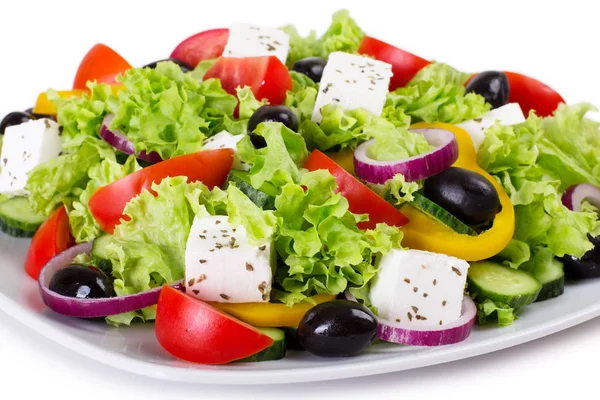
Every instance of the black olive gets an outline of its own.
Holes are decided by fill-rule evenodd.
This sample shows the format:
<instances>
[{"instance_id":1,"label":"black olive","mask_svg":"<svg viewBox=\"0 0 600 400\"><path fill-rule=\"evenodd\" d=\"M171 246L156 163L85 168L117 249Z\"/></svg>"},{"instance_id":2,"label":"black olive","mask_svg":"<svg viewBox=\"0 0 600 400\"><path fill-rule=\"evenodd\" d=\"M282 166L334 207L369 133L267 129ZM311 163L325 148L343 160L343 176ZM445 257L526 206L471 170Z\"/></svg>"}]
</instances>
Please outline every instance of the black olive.
<instances>
[{"instance_id":1,"label":"black olive","mask_svg":"<svg viewBox=\"0 0 600 400\"><path fill-rule=\"evenodd\" d=\"M473 92L484 97L487 103L491 104L493 109L498 108L508 103L509 99L510 89L508 78L504 72L496 71L486 71L478 74L466 85L466 93Z\"/></svg>"},{"instance_id":2,"label":"black olive","mask_svg":"<svg viewBox=\"0 0 600 400\"><path fill-rule=\"evenodd\" d=\"M49 289L64 296L78 298L102 298L113 297L115 294L112 286L105 275L98 269L81 265L75 264L66 267L55 273L52 278L49 285Z\"/></svg>"},{"instance_id":3,"label":"black olive","mask_svg":"<svg viewBox=\"0 0 600 400\"><path fill-rule=\"evenodd\" d=\"M267 146L265 139L261 136L253 133L258 125L263 122L280 122L293 131L298 132L299 124L297 117L293 111L287 107L280 105L265 105L258 108L249 119L248 126L248 131L253 144L258 149L263 148Z\"/></svg>"},{"instance_id":4,"label":"black olive","mask_svg":"<svg viewBox=\"0 0 600 400\"><path fill-rule=\"evenodd\" d=\"M501 209L498 193L494 186L485 178L476 172L461 168L451 167L444 171L425 180L424 185L424 195L429 199L468 225L480 225L490 222Z\"/></svg>"},{"instance_id":5,"label":"black olive","mask_svg":"<svg viewBox=\"0 0 600 400\"><path fill-rule=\"evenodd\" d=\"M558 259L564 263L565 277L571 280L576 280L596 278L600 277L600 236L593 237L591 234L588 234L588 239L594 246L594 248L588 251L580 258L575 257L570 254Z\"/></svg>"},{"instance_id":6,"label":"black olive","mask_svg":"<svg viewBox=\"0 0 600 400\"><path fill-rule=\"evenodd\" d=\"M309 352L319 356L328 357L346 357L356 355L369 346L376 338L378 324L375 316L366 306L347 300L335 300L317 305L305 314L298 327L298 339L301 346Z\"/></svg>"},{"instance_id":7,"label":"black olive","mask_svg":"<svg viewBox=\"0 0 600 400\"><path fill-rule=\"evenodd\" d=\"M6 128L13 126L19 125L28 121L37 119L31 113L16 111L16 112L12 112L8 114L4 117L0 123L0 135L4 135Z\"/></svg>"},{"instance_id":8,"label":"black olive","mask_svg":"<svg viewBox=\"0 0 600 400\"><path fill-rule=\"evenodd\" d=\"M318 57L309 57L297 61L292 65L291 70L301 73L309 77L315 82L320 82L323 72L324 68L327 63L325 59Z\"/></svg>"},{"instance_id":9,"label":"black olive","mask_svg":"<svg viewBox=\"0 0 600 400\"><path fill-rule=\"evenodd\" d=\"M148 68L155 69L158 63L163 62L170 61L178 65L184 73L186 73L192 70L193 70L193 68L187 64L179 60L172 58L167 58L169 59L164 59L152 62L144 66L143 68Z\"/></svg>"}]
</instances>

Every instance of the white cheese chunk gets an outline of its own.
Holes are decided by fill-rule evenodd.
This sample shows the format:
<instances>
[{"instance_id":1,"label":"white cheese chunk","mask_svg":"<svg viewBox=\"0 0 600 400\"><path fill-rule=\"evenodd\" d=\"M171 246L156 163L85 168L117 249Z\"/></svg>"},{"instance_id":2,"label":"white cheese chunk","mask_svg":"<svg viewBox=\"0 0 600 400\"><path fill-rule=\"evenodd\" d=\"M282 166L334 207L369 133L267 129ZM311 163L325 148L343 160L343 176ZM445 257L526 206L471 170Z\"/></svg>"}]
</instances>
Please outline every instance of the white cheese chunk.
<instances>
[{"instance_id":1,"label":"white cheese chunk","mask_svg":"<svg viewBox=\"0 0 600 400\"><path fill-rule=\"evenodd\" d=\"M387 96L390 79L393 75L391 65L374 59L342 52L334 52L329 55L328 61L324 69L312 117L313 122L320 123L322 118L321 108L329 104L337 104L345 110L350 110L358 108L362 108L378 116L381 115Z\"/></svg>"},{"instance_id":2,"label":"white cheese chunk","mask_svg":"<svg viewBox=\"0 0 600 400\"><path fill-rule=\"evenodd\" d=\"M421 327L441 325L451 323L460 317L464 290L469 265L466 261L446 255L416 250L393 250L378 260L378 274L370 289L370 301L377 308L379 317L393 323L409 324Z\"/></svg>"},{"instance_id":3,"label":"white cheese chunk","mask_svg":"<svg viewBox=\"0 0 600 400\"><path fill-rule=\"evenodd\" d=\"M271 245L253 246L249 244L246 232L243 226L234 228L230 225L226 216L207 216L205 217L196 217L186 244L185 259L186 270L185 275L186 293L205 301L238 303L255 302L268 302L273 278L274 252Z\"/></svg>"},{"instance_id":4,"label":"white cheese chunk","mask_svg":"<svg viewBox=\"0 0 600 400\"><path fill-rule=\"evenodd\" d=\"M60 137L60 125L49 119L32 120L22 124L8 127L5 132L0 160L0 193L10 195L27 195L25 188L28 178L27 174L38 165L46 162L58 156L62 150L62 141Z\"/></svg>"},{"instance_id":5,"label":"white cheese chunk","mask_svg":"<svg viewBox=\"0 0 600 400\"><path fill-rule=\"evenodd\" d=\"M455 125L460 127L466 131L470 135L476 151L478 150L483 143L485 136L484 134L485 130L497 122L503 125L513 125L521 123L526 120L518 103L510 103L488 112L482 116L473 120L465 121Z\"/></svg>"},{"instance_id":6,"label":"white cheese chunk","mask_svg":"<svg viewBox=\"0 0 600 400\"><path fill-rule=\"evenodd\" d=\"M240 159L237 154L237 143L244 138L244 134L237 135L233 135L227 131L225 129L219 133L215 135L204 141L202 148L202 150L212 150L216 149L229 148L234 151L234 160L232 168L234 169L248 171L251 167Z\"/></svg>"},{"instance_id":7,"label":"white cheese chunk","mask_svg":"<svg viewBox=\"0 0 600 400\"><path fill-rule=\"evenodd\" d=\"M237 58L267 56L276 56L285 65L289 50L289 35L279 29L259 26L241 23L236 23L230 26L228 40L223 52L223 57L233 57Z\"/></svg>"}]
</instances>

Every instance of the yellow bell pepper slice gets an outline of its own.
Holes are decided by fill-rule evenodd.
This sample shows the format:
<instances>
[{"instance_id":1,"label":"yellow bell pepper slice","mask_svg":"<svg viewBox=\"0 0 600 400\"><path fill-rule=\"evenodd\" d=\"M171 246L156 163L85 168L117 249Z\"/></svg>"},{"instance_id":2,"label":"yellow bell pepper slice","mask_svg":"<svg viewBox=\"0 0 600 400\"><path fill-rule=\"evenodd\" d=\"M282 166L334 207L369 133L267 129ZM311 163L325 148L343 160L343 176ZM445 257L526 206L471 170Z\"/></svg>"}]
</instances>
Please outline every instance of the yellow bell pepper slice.
<instances>
[{"instance_id":1,"label":"yellow bell pepper slice","mask_svg":"<svg viewBox=\"0 0 600 400\"><path fill-rule=\"evenodd\" d=\"M316 304L300 303L290 307L280 303L222 303L210 302L211 305L251 325L258 327L297 327L306 312L316 305L335 299L334 295L320 294L312 297Z\"/></svg>"},{"instance_id":2,"label":"yellow bell pepper slice","mask_svg":"<svg viewBox=\"0 0 600 400\"><path fill-rule=\"evenodd\" d=\"M471 236L458 233L408 204L404 205L401 209L402 213L409 219L409 223L399 228L404 232L403 245L410 248L446 254L468 261L477 261L489 258L497 254L507 246L513 236L515 227L515 218L514 209L509 197L497 181L477 164L476 157L476 152L469 134L462 129L453 125L444 123L417 123L410 128L436 128L448 130L454 134L458 143L459 155L457 161L452 165L479 173L491 182L498 192L502 210L496 215L491 228L476 236Z\"/></svg>"},{"instance_id":3,"label":"yellow bell pepper slice","mask_svg":"<svg viewBox=\"0 0 600 400\"><path fill-rule=\"evenodd\" d=\"M47 92L43 92L39 94L32 112L36 114L49 115L56 115L57 111L56 107L54 103L48 99ZM90 92L85 90L81 90L73 89L75 90L61 91L56 91L57 95L62 99L66 99L76 97L81 97L84 93L88 93ZM125 89L125 86L119 85L115 85L110 87L115 95L117 93L120 91Z\"/></svg>"}]
</instances>

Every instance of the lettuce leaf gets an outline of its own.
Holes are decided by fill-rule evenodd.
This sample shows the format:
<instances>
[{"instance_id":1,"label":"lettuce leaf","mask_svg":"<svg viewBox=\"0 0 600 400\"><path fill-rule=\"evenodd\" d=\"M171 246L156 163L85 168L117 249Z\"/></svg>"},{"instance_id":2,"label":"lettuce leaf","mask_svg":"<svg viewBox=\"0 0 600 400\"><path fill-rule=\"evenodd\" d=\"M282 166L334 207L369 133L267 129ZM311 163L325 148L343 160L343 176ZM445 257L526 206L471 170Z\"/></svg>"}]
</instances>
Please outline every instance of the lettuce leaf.
<instances>
[{"instance_id":1,"label":"lettuce leaf","mask_svg":"<svg viewBox=\"0 0 600 400\"><path fill-rule=\"evenodd\" d=\"M141 169L141 167L134 156L129 156L124 164L120 164L111 158L106 158L99 163L89 168L88 173L89 181L77 200L74 200L67 208L71 230L71 232L77 243L85 242L89 242L102 234L102 230L92 215L88 208L89 199L96 190L101 187L107 185L132 173Z\"/></svg>"},{"instance_id":2,"label":"lettuce leaf","mask_svg":"<svg viewBox=\"0 0 600 400\"><path fill-rule=\"evenodd\" d=\"M389 161L406 159L417 155L429 152L432 148L423 135L412 132L403 127L397 127L392 123L383 118L373 117L368 120L364 127L363 132L368 137L375 138L375 143L369 146L367 150L367 155L374 160L383 161Z\"/></svg>"},{"instance_id":3,"label":"lettuce leaf","mask_svg":"<svg viewBox=\"0 0 600 400\"><path fill-rule=\"evenodd\" d=\"M107 103L113 94L110 86L103 84L97 84L89 82L88 86L90 89L90 94L83 94L80 98L62 99L52 90L48 92L48 98L57 106L57 121L63 128L63 138L67 141L71 140L81 135L94 137L98 137L99 130L103 120L108 111Z\"/></svg>"},{"instance_id":4,"label":"lettuce leaf","mask_svg":"<svg viewBox=\"0 0 600 400\"><path fill-rule=\"evenodd\" d=\"M331 25L321 37L317 38L316 33L312 30L306 38L300 35L295 27L290 25L280 28L290 36L290 50L286 64L290 67L298 60L309 57L321 57L326 59L331 52L340 51L354 53L357 51L365 34L351 17L347 10L340 10L333 15Z\"/></svg>"},{"instance_id":5,"label":"lettuce leaf","mask_svg":"<svg viewBox=\"0 0 600 400\"><path fill-rule=\"evenodd\" d=\"M252 143L249 136L244 137L237 145L238 155L240 159L251 166L250 173L250 181L253 187L259 188L266 182L273 184L277 188L288 183L298 182L300 178L300 171L299 166L303 165L308 153L304 139L298 134L292 131L280 123L272 122L266 122L258 125L254 133L265 138L267 146L261 149L256 149Z\"/></svg>"},{"instance_id":6,"label":"lettuce leaf","mask_svg":"<svg viewBox=\"0 0 600 400\"><path fill-rule=\"evenodd\" d=\"M282 262L277 269L275 277L280 289L274 291L273 298L290 305L303 301L308 297L319 293L340 294L350 285L358 295L366 299L367 285L376 272L372 262L374 256L385 253L394 247L399 247L402 234L398 229L379 224L375 230L364 232L357 228L356 223L363 220L367 217L353 214L348 210L348 201L342 196L336 193L336 180L325 169L306 173L298 184L290 182L281 188L281 192L276 198L275 204L281 227L275 245Z\"/></svg>"},{"instance_id":7,"label":"lettuce leaf","mask_svg":"<svg viewBox=\"0 0 600 400\"><path fill-rule=\"evenodd\" d=\"M263 210L257 206L241 191L233 185L229 185L227 189L227 210L228 220L233 227L243 225L247 232L249 244L258 246L270 241L276 232L278 220L273 211L269 211Z\"/></svg>"},{"instance_id":8,"label":"lettuce leaf","mask_svg":"<svg viewBox=\"0 0 600 400\"><path fill-rule=\"evenodd\" d=\"M383 116L389 119L395 119L394 114L400 110L406 115L411 117L413 123L423 121L431 123L436 122L457 123L479 117L490 110L490 105L486 103L483 97L474 93L465 93L464 86L451 83L440 85L435 84L442 78L435 79L431 80L421 80L412 85L397 89L389 93L383 112Z\"/></svg>"},{"instance_id":9,"label":"lettuce leaf","mask_svg":"<svg viewBox=\"0 0 600 400\"><path fill-rule=\"evenodd\" d=\"M387 181L382 189L381 196L393 204L397 206L414 201L414 193L418 191L422 188L422 181L410 182L406 182L403 174L396 174L395 176Z\"/></svg>"},{"instance_id":10,"label":"lettuce leaf","mask_svg":"<svg viewBox=\"0 0 600 400\"><path fill-rule=\"evenodd\" d=\"M432 63L420 70L411 80L406 86L412 86L416 85L420 82L427 81L431 82L434 86L442 87L448 85L463 86L472 74L460 72L447 64L441 63Z\"/></svg>"},{"instance_id":11,"label":"lettuce leaf","mask_svg":"<svg viewBox=\"0 0 600 400\"><path fill-rule=\"evenodd\" d=\"M497 321L498 326L507 326L512 324L517 318L516 314L517 310L508 306L508 305L501 303L497 303L489 299L487 299L477 304L478 311L477 312L477 319L479 324L485 324L493 321Z\"/></svg>"},{"instance_id":12,"label":"lettuce leaf","mask_svg":"<svg viewBox=\"0 0 600 400\"><path fill-rule=\"evenodd\" d=\"M318 85L307 76L295 71L289 71L292 78L293 85L292 89L286 93L286 98L284 102L284 105L291 109L296 115L300 123L311 119L318 92Z\"/></svg>"},{"instance_id":13,"label":"lettuce leaf","mask_svg":"<svg viewBox=\"0 0 600 400\"><path fill-rule=\"evenodd\" d=\"M364 109L344 110L339 106L334 104L328 104L322 108L322 119L321 124L317 124L308 119L303 122L300 128L300 132L307 142L307 146L311 149L318 149L322 151L334 150L341 150L347 148L355 148L363 141L369 138L363 131L365 123L370 117L370 113Z\"/></svg>"},{"instance_id":14,"label":"lettuce leaf","mask_svg":"<svg viewBox=\"0 0 600 400\"><path fill-rule=\"evenodd\" d=\"M127 89L110 98L107 103L109 109L115 116L110 127L123 131L135 145L136 151L157 152L164 159L199 151L204 138L218 132L224 128L223 122L226 117L232 118L237 102L236 98L223 90L218 80L212 79L201 82L182 72L179 66L171 62L160 62L155 69L146 68L129 70L119 79Z\"/></svg>"},{"instance_id":15,"label":"lettuce leaf","mask_svg":"<svg viewBox=\"0 0 600 400\"><path fill-rule=\"evenodd\" d=\"M80 135L63 146L71 151L40 165L39 165L30 172L26 188L30 192L29 201L34 211L41 214L48 215L62 203L68 203L74 199L78 199L81 194L86 188L89 181L88 170L106 159L116 162L116 155L114 149L104 141L93 137Z\"/></svg>"}]
</instances>

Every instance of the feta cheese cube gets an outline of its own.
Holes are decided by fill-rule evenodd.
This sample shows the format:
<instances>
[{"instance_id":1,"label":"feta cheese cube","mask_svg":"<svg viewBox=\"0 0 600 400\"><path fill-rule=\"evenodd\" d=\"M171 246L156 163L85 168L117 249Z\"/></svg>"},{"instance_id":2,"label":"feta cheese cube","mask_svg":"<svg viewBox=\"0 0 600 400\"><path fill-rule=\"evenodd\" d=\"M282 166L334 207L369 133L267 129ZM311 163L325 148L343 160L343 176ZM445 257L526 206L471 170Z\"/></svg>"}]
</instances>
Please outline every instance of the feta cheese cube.
<instances>
[{"instance_id":1,"label":"feta cheese cube","mask_svg":"<svg viewBox=\"0 0 600 400\"><path fill-rule=\"evenodd\" d=\"M22 124L8 127L5 132L0 160L0 193L15 196L28 194L25 189L28 179L27 174L38 165L48 161L58 156L62 150L62 141L60 137L60 125L49 119L40 119L32 120Z\"/></svg>"},{"instance_id":2,"label":"feta cheese cube","mask_svg":"<svg viewBox=\"0 0 600 400\"><path fill-rule=\"evenodd\" d=\"M480 148L483 143L485 136L484 134L485 130L497 122L503 125L513 125L521 123L526 120L518 103L510 103L488 112L479 118L472 120L462 122L455 125L465 130L471 137L476 151Z\"/></svg>"},{"instance_id":3,"label":"feta cheese cube","mask_svg":"<svg viewBox=\"0 0 600 400\"><path fill-rule=\"evenodd\" d=\"M392 250L378 260L378 274L370 289L370 301L377 309L380 317L392 323L400 323L423 327L444 325L452 322L460 317L465 284L469 265L466 261L445 255L417 250Z\"/></svg>"},{"instance_id":4,"label":"feta cheese cube","mask_svg":"<svg viewBox=\"0 0 600 400\"><path fill-rule=\"evenodd\" d=\"M387 96L390 79L393 75L391 64L361 56L342 52L334 52L329 55L328 61L324 69L312 117L313 122L320 123L322 118L321 108L328 104L337 104L345 110L363 108L377 116L381 115Z\"/></svg>"},{"instance_id":5,"label":"feta cheese cube","mask_svg":"<svg viewBox=\"0 0 600 400\"><path fill-rule=\"evenodd\" d=\"M185 275L186 293L205 301L238 303L255 302L268 302L272 285L274 260L275 253L271 244L258 246L249 245L245 228L241 226L234 228L230 225L226 216L207 216L205 217L196 217L186 244L185 259L186 270Z\"/></svg>"},{"instance_id":6,"label":"feta cheese cube","mask_svg":"<svg viewBox=\"0 0 600 400\"><path fill-rule=\"evenodd\" d=\"M227 131L225 129L219 133L205 140L201 150L211 150L215 149L228 148L233 149L234 153L234 160L232 168L234 169L248 171L251 167L240 159L237 154L237 143L244 138L244 134L237 135L233 135Z\"/></svg>"},{"instance_id":7,"label":"feta cheese cube","mask_svg":"<svg viewBox=\"0 0 600 400\"><path fill-rule=\"evenodd\" d=\"M225 57L234 57L238 58L247 57L270 56L274 55L285 65L289 50L289 35L281 30L275 28L265 27L241 23L234 23L229 30L229 37L222 55Z\"/></svg>"}]
</instances>

